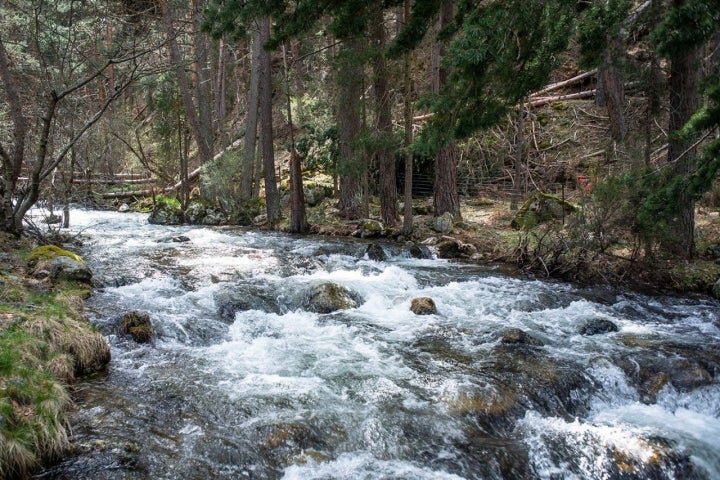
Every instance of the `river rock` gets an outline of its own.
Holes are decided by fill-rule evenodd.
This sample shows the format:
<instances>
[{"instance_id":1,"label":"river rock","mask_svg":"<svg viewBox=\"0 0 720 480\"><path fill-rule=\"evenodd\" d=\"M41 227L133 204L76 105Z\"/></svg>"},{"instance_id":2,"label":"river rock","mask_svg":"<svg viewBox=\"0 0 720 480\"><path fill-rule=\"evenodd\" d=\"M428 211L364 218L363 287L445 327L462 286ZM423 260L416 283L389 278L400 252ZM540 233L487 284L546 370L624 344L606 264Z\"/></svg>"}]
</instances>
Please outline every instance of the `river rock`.
<instances>
[{"instance_id":1,"label":"river rock","mask_svg":"<svg viewBox=\"0 0 720 480\"><path fill-rule=\"evenodd\" d=\"M370 260L379 261L384 261L388 258L383 249L379 244L375 243L370 243L365 252Z\"/></svg>"},{"instance_id":2,"label":"river rock","mask_svg":"<svg viewBox=\"0 0 720 480\"><path fill-rule=\"evenodd\" d=\"M434 230L443 234L446 234L451 232L454 224L455 218L453 214L449 212L446 212L439 216L435 218L433 224L433 228Z\"/></svg>"},{"instance_id":3,"label":"river rock","mask_svg":"<svg viewBox=\"0 0 720 480\"><path fill-rule=\"evenodd\" d=\"M183 223L183 215L179 208L165 203L157 203L153 208L148 218L148 222L152 224L165 225L179 225Z\"/></svg>"},{"instance_id":4,"label":"river rock","mask_svg":"<svg viewBox=\"0 0 720 480\"><path fill-rule=\"evenodd\" d=\"M535 346L542 346L544 342L530 335L522 329L516 328L511 328L502 332L502 333L499 339L500 343L505 344L519 344Z\"/></svg>"},{"instance_id":5,"label":"river rock","mask_svg":"<svg viewBox=\"0 0 720 480\"><path fill-rule=\"evenodd\" d=\"M580 327L579 332L582 335L589 336L608 333L613 332L617 332L619 329L617 325L610 320L598 318L590 320Z\"/></svg>"},{"instance_id":6,"label":"river rock","mask_svg":"<svg viewBox=\"0 0 720 480\"><path fill-rule=\"evenodd\" d=\"M417 297L419 298L414 298L411 302L410 310L417 315L428 315L437 314L437 308L433 299L429 297Z\"/></svg>"},{"instance_id":7,"label":"river rock","mask_svg":"<svg viewBox=\"0 0 720 480\"><path fill-rule=\"evenodd\" d=\"M712 294L716 299L720 299L720 279L718 279L713 286L712 290Z\"/></svg>"},{"instance_id":8,"label":"river rock","mask_svg":"<svg viewBox=\"0 0 720 480\"><path fill-rule=\"evenodd\" d=\"M454 259L461 258L464 256L463 252L461 248L461 244L455 238L445 237L439 241L436 246L437 252L437 257L444 259Z\"/></svg>"},{"instance_id":9,"label":"river rock","mask_svg":"<svg viewBox=\"0 0 720 480\"><path fill-rule=\"evenodd\" d=\"M512 228L519 230L528 230L533 228L538 225L554 219L560 219L578 210L574 205L553 195L537 191L530 195L519 209L515 217L511 222Z\"/></svg>"},{"instance_id":10,"label":"river rock","mask_svg":"<svg viewBox=\"0 0 720 480\"><path fill-rule=\"evenodd\" d=\"M364 238L376 238L382 236L384 232L384 226L380 221L372 219L364 219L355 232L353 232L353 236Z\"/></svg>"},{"instance_id":11,"label":"river rock","mask_svg":"<svg viewBox=\"0 0 720 480\"><path fill-rule=\"evenodd\" d=\"M90 284L92 280L92 271L83 263L65 256L59 256L51 259L50 266L49 275L52 280L64 280L75 281Z\"/></svg>"},{"instance_id":12,"label":"river rock","mask_svg":"<svg viewBox=\"0 0 720 480\"><path fill-rule=\"evenodd\" d=\"M222 225L228 223L228 219L226 214L222 212L216 210L212 208L206 208L206 214L202 221L202 225L213 226Z\"/></svg>"},{"instance_id":13,"label":"river rock","mask_svg":"<svg viewBox=\"0 0 720 480\"><path fill-rule=\"evenodd\" d=\"M305 302L307 310L312 312L324 314L331 313L340 310L354 308L358 306L359 302L356 295L344 287L331 282L327 282L312 286L306 293Z\"/></svg>"},{"instance_id":14,"label":"river rock","mask_svg":"<svg viewBox=\"0 0 720 480\"><path fill-rule=\"evenodd\" d=\"M433 257L432 251L430 249L427 245L419 244L415 242L407 242L404 247L404 251L411 257L419 259L432 259Z\"/></svg>"},{"instance_id":15,"label":"river rock","mask_svg":"<svg viewBox=\"0 0 720 480\"><path fill-rule=\"evenodd\" d=\"M197 200L192 200L185 210L185 219L188 223L196 225L202 224L205 218L207 213L207 209L203 203Z\"/></svg>"},{"instance_id":16,"label":"river rock","mask_svg":"<svg viewBox=\"0 0 720 480\"><path fill-rule=\"evenodd\" d=\"M278 306L269 300L270 295L255 286L249 285L242 285L222 288L215 293L213 297L218 313L222 319L228 322L233 322L237 312L252 310L257 310L270 313L279 313L280 310Z\"/></svg>"},{"instance_id":17,"label":"river rock","mask_svg":"<svg viewBox=\"0 0 720 480\"><path fill-rule=\"evenodd\" d=\"M136 343L146 343L150 342L153 336L153 332L151 320L148 314L135 311L131 311L124 314L120 320L119 331L120 335L129 335Z\"/></svg>"},{"instance_id":18,"label":"river rock","mask_svg":"<svg viewBox=\"0 0 720 480\"><path fill-rule=\"evenodd\" d=\"M128 212L130 211L130 207L127 203L123 203L119 206L118 211L118 212L123 213Z\"/></svg>"}]
</instances>

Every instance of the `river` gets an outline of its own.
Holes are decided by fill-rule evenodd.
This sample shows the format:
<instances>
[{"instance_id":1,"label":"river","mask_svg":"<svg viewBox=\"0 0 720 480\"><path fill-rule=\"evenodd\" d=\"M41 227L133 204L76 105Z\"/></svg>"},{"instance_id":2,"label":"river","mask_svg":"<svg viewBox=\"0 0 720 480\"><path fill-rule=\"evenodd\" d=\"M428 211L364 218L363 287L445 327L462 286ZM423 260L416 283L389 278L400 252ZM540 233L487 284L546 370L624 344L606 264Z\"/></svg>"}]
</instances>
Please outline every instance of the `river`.
<instances>
[{"instance_id":1,"label":"river","mask_svg":"<svg viewBox=\"0 0 720 480\"><path fill-rule=\"evenodd\" d=\"M358 240L303 237L226 228L155 226L142 214L72 210L73 229L84 242L80 249L99 285L86 304L91 321L107 336L113 355L108 371L75 386L78 409L71 416L73 449L65 459L36 476L45 479L441 479L720 479L720 304L713 299L642 295L605 288L579 288L567 284L509 277L492 268L408 257L398 247L385 246L391 258L381 263L363 256L367 244ZM359 300L356 307L323 315L306 310L308 289L326 281L346 288ZM150 314L157 338L143 345L118 334L118 317L132 309ZM431 297L439 313L421 316L409 311L412 298ZM613 324L618 331L589 332L588 326Z\"/></svg>"}]
</instances>

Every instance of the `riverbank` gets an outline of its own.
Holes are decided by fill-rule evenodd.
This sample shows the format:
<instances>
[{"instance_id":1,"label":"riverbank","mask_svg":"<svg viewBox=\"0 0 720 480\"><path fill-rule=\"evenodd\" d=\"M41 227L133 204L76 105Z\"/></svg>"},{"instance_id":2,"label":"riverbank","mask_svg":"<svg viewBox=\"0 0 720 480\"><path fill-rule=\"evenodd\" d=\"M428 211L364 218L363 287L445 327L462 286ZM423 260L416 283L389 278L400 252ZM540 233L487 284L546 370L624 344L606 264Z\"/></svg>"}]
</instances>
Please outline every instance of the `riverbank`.
<instances>
[{"instance_id":1,"label":"riverbank","mask_svg":"<svg viewBox=\"0 0 720 480\"><path fill-rule=\"evenodd\" d=\"M52 257L66 255L58 249L37 249L31 240L0 234L0 325L0 478L26 478L42 464L57 458L68 448L69 427L66 415L72 407L72 386L78 378L103 369L110 360L109 347L104 337L91 326L83 310L83 299L91 292L88 282L69 279L58 273L59 267L51 268Z\"/></svg>"},{"instance_id":2,"label":"riverbank","mask_svg":"<svg viewBox=\"0 0 720 480\"><path fill-rule=\"evenodd\" d=\"M583 285L604 285L651 294L710 295L720 298L720 212L709 212L699 207L696 217L696 238L698 254L692 261L666 257L644 258L630 245L620 243L616 246L601 252L592 250L573 240L567 219L559 219L527 231L513 229L511 223L516 213L510 209L509 202L495 201L478 198L461 201L462 220L456 221L448 231L437 232L431 206L420 203L416 208L413 234L407 237L402 234L399 227L382 231L377 237L402 244L411 241L433 246L441 258L478 264L500 265L507 271L537 278L552 278ZM309 209L308 216L313 233L332 236L361 235L363 222L339 220L331 203L327 201L317 207ZM371 205L371 218L379 218L379 205ZM285 211L285 224L288 215Z\"/></svg>"}]
</instances>

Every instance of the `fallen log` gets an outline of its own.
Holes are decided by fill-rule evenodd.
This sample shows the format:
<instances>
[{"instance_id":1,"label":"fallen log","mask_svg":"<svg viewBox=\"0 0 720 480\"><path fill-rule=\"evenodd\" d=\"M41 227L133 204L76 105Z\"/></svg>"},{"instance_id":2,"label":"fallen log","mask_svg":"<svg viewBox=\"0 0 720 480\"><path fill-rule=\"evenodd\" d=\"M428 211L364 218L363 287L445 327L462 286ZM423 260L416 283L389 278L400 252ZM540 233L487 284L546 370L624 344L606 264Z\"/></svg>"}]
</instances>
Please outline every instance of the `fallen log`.
<instances>
[{"instance_id":1,"label":"fallen log","mask_svg":"<svg viewBox=\"0 0 720 480\"><path fill-rule=\"evenodd\" d=\"M596 93L596 89L586 91L563 95L546 97L534 98L528 99L530 100L524 104L530 107L535 107L540 106L559 101L587 98L593 97Z\"/></svg>"},{"instance_id":2,"label":"fallen log","mask_svg":"<svg viewBox=\"0 0 720 480\"><path fill-rule=\"evenodd\" d=\"M183 183L181 180L172 186L155 189L146 189L123 192L110 192L102 194L102 198L109 199L136 197L142 197L160 193L167 193L179 189ZM230 151L239 147L242 143L242 139L238 139L231 144L222 151L213 157L212 161L216 161L220 159L222 155ZM202 167L198 167L198 168L189 173L187 178L188 182L196 180L200 175Z\"/></svg>"},{"instance_id":3,"label":"fallen log","mask_svg":"<svg viewBox=\"0 0 720 480\"><path fill-rule=\"evenodd\" d=\"M597 74L598 69L594 69L587 72L582 73L576 76L566 80L551 84L540 90L531 94L530 99L539 97L544 94L564 87L578 82L584 79L592 76Z\"/></svg>"}]
</instances>

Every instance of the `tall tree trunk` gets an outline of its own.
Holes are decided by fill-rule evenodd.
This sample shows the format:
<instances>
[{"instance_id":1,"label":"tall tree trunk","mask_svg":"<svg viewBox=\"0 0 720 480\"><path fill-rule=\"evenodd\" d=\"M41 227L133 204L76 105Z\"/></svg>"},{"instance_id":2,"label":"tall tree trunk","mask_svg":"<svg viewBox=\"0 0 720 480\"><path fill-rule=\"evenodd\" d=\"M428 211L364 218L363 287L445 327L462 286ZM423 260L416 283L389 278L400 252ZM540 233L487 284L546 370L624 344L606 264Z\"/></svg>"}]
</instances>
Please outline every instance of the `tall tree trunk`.
<instances>
[{"instance_id":1,"label":"tall tree trunk","mask_svg":"<svg viewBox=\"0 0 720 480\"><path fill-rule=\"evenodd\" d=\"M362 94L362 69L359 64L360 44L357 39L346 39L344 46L339 55L339 64L337 72L339 89L337 111L337 116L339 151L339 159L338 163L340 196L338 206L341 216L348 219L356 219L361 217L363 200L362 183L362 178L365 168L356 144L357 135L361 128L360 107L360 98Z\"/></svg>"},{"instance_id":2,"label":"tall tree trunk","mask_svg":"<svg viewBox=\"0 0 720 480\"><path fill-rule=\"evenodd\" d=\"M670 109L668 129L670 136L667 159L671 164L675 174L686 178L694 171L696 162L696 149L692 147L694 142L690 139L681 139L673 134L679 131L697 110L700 104L698 90L701 77L703 46L698 46L672 55L670 59L669 96ZM683 191L680 195L678 215L670 224L672 241L666 246L670 251L685 259L691 259L695 250L694 223L694 202L687 192ZM676 5L684 3L676 1Z\"/></svg>"},{"instance_id":3,"label":"tall tree trunk","mask_svg":"<svg viewBox=\"0 0 720 480\"><path fill-rule=\"evenodd\" d=\"M227 107L226 97L227 91L227 83L226 79L227 71L227 48L224 39L220 39L218 43L216 69L215 87L214 110L213 122L215 135L219 138L220 148L223 149L231 143L226 133Z\"/></svg>"},{"instance_id":4,"label":"tall tree trunk","mask_svg":"<svg viewBox=\"0 0 720 480\"><path fill-rule=\"evenodd\" d=\"M404 116L404 148L406 149L404 157L404 168L405 172L404 187L403 233L409 236L412 232L414 227L413 222L413 199L412 195L413 183L413 159L412 155L409 151L409 147L413 140L413 113L412 90L412 53L409 51L404 53L403 78ZM405 0L403 8L403 21L406 22L410 15L410 0Z\"/></svg>"},{"instance_id":5,"label":"tall tree trunk","mask_svg":"<svg viewBox=\"0 0 720 480\"><path fill-rule=\"evenodd\" d=\"M394 154L391 148L392 134L392 111L391 98L389 86L389 73L386 60L383 53L386 41L386 35L383 16L383 11L378 4L373 10L373 17L371 21L371 39L374 46L377 50L373 59L373 87L376 105L376 129L380 142L377 154L379 169L380 197L381 218L384 226L395 227L397 220L397 196L395 162Z\"/></svg>"},{"instance_id":6,"label":"tall tree trunk","mask_svg":"<svg viewBox=\"0 0 720 480\"><path fill-rule=\"evenodd\" d=\"M207 35L201 31L202 17L202 12L206 4L206 0L191 0L192 29L194 57L193 69L197 102L199 126L203 141L208 147L212 159L214 148L214 132L212 116L212 84L209 60L209 44Z\"/></svg>"},{"instance_id":7,"label":"tall tree trunk","mask_svg":"<svg viewBox=\"0 0 720 480\"><path fill-rule=\"evenodd\" d=\"M461 219L457 186L457 149L453 139L448 144L444 146L436 153L435 158L434 205L434 215L439 216L447 212L451 213L456 219ZM438 40L436 44L437 52L436 56L438 64L434 71L433 91L438 94L442 86L446 83L449 71L439 64L445 53L445 44ZM438 31L447 26L453 20L454 12L454 0L443 0L440 9L440 14L438 24Z\"/></svg>"},{"instance_id":8,"label":"tall tree trunk","mask_svg":"<svg viewBox=\"0 0 720 480\"><path fill-rule=\"evenodd\" d=\"M168 39L168 53L171 61L174 66L179 89L182 99L185 113L187 117L193 136L198 148L198 152L201 164L203 164L212 160L212 152L211 147L208 143L200 123L200 119L193 99L187 74L184 66L176 36L177 32L173 24L173 19L168 4L168 0L160 0L162 16Z\"/></svg>"},{"instance_id":9,"label":"tall tree trunk","mask_svg":"<svg viewBox=\"0 0 720 480\"><path fill-rule=\"evenodd\" d=\"M6 232L19 233L22 228L22 224L16 226L14 213L13 198L19 177L22 169L25 152L25 144L27 132L27 125L23 114L17 79L10 69L10 62L0 33L0 79L4 88L5 99L9 108L9 115L13 125L13 135L14 141L10 152L0 142L0 157L2 157L2 186L0 186L0 195L2 202L2 230Z\"/></svg>"},{"instance_id":10,"label":"tall tree trunk","mask_svg":"<svg viewBox=\"0 0 720 480\"><path fill-rule=\"evenodd\" d=\"M511 202L511 210L517 210L520 200L524 194L523 173L522 168L525 156L524 121L524 102L522 102L516 114L516 129L515 144L514 167L515 172L514 185L514 193Z\"/></svg>"},{"instance_id":11,"label":"tall tree trunk","mask_svg":"<svg viewBox=\"0 0 720 480\"><path fill-rule=\"evenodd\" d=\"M253 32L253 38L251 48L251 64L250 87L248 94L244 144L240 183L240 192L241 198L248 199L253 197L253 180L259 184L259 169L254 173L256 154L256 142L258 122L259 86L259 80L261 67L260 60L263 47L262 45L259 28Z\"/></svg>"},{"instance_id":12,"label":"tall tree trunk","mask_svg":"<svg viewBox=\"0 0 720 480\"><path fill-rule=\"evenodd\" d=\"M260 32L259 41L261 50L260 55L260 77L259 81L260 87L259 103L260 119L260 141L262 150L265 187L266 210L269 224L272 228L279 218L280 212L279 194L276 182L273 137L272 108L272 76L270 52L263 47L269 41L271 21L268 16L259 21Z\"/></svg>"},{"instance_id":13,"label":"tall tree trunk","mask_svg":"<svg viewBox=\"0 0 720 480\"><path fill-rule=\"evenodd\" d=\"M302 179L302 173L301 162L295 146L292 111L289 70L287 60L287 53L285 45L283 45L283 62L285 74L286 88L287 112L291 143L290 170L290 218L289 229L291 233L306 234L309 230L309 226L306 219L305 202Z\"/></svg>"},{"instance_id":14,"label":"tall tree trunk","mask_svg":"<svg viewBox=\"0 0 720 480\"><path fill-rule=\"evenodd\" d=\"M602 88L601 92L602 98L602 104L606 107L610 121L610 131L611 137L614 141L618 142L622 141L627 133L627 125L624 112L625 101L624 90L624 82L620 66L617 64L622 57L623 53L622 46L619 39L611 39L602 65L598 71L598 75Z\"/></svg>"}]
</instances>

